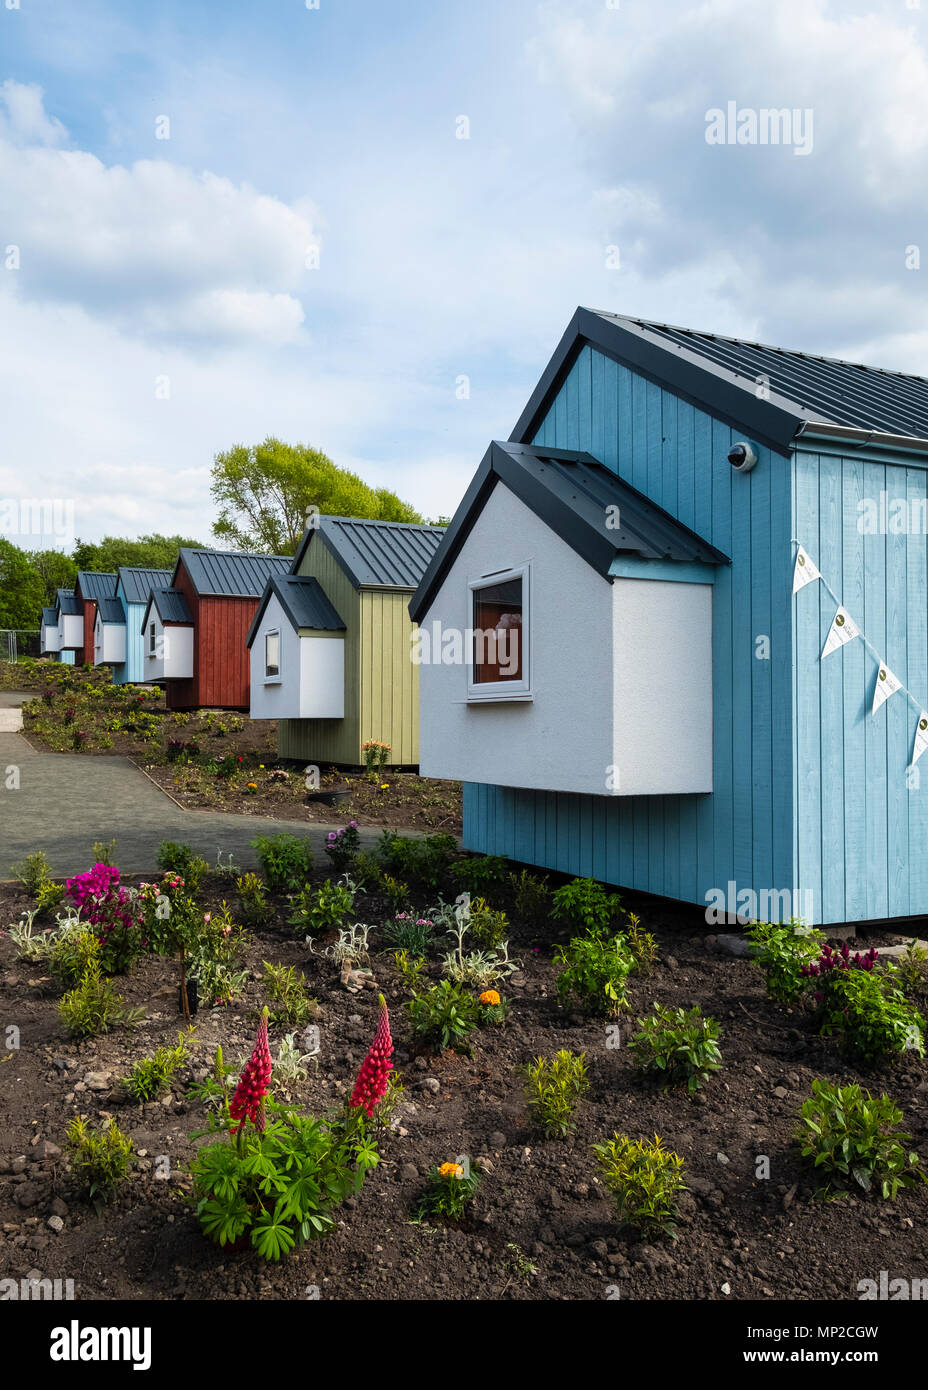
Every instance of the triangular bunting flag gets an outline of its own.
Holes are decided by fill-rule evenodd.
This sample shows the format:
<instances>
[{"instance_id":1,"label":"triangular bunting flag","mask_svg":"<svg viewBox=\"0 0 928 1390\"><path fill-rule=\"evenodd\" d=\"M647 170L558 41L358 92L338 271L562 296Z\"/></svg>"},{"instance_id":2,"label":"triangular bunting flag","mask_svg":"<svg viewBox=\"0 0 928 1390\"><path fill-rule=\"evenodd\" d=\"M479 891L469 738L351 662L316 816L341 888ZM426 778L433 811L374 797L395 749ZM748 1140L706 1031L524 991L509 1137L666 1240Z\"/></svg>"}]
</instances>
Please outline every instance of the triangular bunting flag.
<instances>
[{"instance_id":1,"label":"triangular bunting flag","mask_svg":"<svg viewBox=\"0 0 928 1390\"><path fill-rule=\"evenodd\" d=\"M914 766L928 747L928 714L923 710L920 714L916 727L911 765Z\"/></svg>"},{"instance_id":2,"label":"triangular bunting flag","mask_svg":"<svg viewBox=\"0 0 928 1390\"><path fill-rule=\"evenodd\" d=\"M860 635L860 630L845 609L839 606L832 623L821 655L822 659L831 653Z\"/></svg>"},{"instance_id":3,"label":"triangular bunting flag","mask_svg":"<svg viewBox=\"0 0 928 1390\"><path fill-rule=\"evenodd\" d=\"M794 570L793 594L797 593L804 586L821 578L821 574L803 547L799 544Z\"/></svg>"},{"instance_id":4,"label":"triangular bunting flag","mask_svg":"<svg viewBox=\"0 0 928 1390\"><path fill-rule=\"evenodd\" d=\"M890 696L902 688L902 682L882 663L878 669L871 714L875 714Z\"/></svg>"}]
</instances>

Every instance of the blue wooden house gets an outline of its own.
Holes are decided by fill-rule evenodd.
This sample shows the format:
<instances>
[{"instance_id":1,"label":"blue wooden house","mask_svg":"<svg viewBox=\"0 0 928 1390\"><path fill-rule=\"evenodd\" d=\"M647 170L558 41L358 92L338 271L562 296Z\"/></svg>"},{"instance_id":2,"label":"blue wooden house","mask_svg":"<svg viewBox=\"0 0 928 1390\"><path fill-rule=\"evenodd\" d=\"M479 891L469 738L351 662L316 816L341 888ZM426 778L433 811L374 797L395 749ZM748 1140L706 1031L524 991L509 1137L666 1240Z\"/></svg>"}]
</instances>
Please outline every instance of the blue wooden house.
<instances>
[{"instance_id":1,"label":"blue wooden house","mask_svg":"<svg viewBox=\"0 0 928 1390\"><path fill-rule=\"evenodd\" d=\"M928 914L928 764L918 765L928 741L928 384L922 378L578 308L508 441L491 445L409 607L420 632L420 766L424 775L463 779L465 847L704 906L709 922L731 916L839 924Z\"/></svg>"},{"instance_id":2,"label":"blue wooden house","mask_svg":"<svg viewBox=\"0 0 928 1390\"><path fill-rule=\"evenodd\" d=\"M146 680L144 640L142 632L142 623L151 590L170 585L171 571L134 567L119 567L116 578L115 592L112 597L99 603L95 617L94 640L94 663L112 665L114 684L142 683Z\"/></svg>"}]
</instances>

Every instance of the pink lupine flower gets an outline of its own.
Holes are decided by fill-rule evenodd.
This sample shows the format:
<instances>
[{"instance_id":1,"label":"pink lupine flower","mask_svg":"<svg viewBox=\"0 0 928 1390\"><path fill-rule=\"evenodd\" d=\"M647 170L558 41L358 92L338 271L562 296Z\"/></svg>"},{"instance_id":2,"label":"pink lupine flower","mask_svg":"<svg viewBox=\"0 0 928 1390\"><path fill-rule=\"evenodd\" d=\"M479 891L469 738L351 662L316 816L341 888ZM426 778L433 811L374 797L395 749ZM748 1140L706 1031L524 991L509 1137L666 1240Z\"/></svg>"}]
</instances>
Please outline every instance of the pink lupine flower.
<instances>
[{"instance_id":1,"label":"pink lupine flower","mask_svg":"<svg viewBox=\"0 0 928 1390\"><path fill-rule=\"evenodd\" d=\"M264 1099L268 1093L272 1069L268 1035L268 1009L264 1008L252 1054L245 1066L229 1107L231 1117L239 1122L231 1133L236 1134L242 1128L246 1119L250 1119L257 1129L263 1132L265 1125Z\"/></svg>"},{"instance_id":2,"label":"pink lupine flower","mask_svg":"<svg viewBox=\"0 0 928 1390\"><path fill-rule=\"evenodd\" d=\"M375 1107L383 1098L386 1092L392 1067L391 1057L394 1050L390 1030L389 1014L384 996L379 995L380 1011L378 1025L373 1042L363 1062L349 1103L351 1107L362 1107L370 1119L373 1115Z\"/></svg>"}]
</instances>

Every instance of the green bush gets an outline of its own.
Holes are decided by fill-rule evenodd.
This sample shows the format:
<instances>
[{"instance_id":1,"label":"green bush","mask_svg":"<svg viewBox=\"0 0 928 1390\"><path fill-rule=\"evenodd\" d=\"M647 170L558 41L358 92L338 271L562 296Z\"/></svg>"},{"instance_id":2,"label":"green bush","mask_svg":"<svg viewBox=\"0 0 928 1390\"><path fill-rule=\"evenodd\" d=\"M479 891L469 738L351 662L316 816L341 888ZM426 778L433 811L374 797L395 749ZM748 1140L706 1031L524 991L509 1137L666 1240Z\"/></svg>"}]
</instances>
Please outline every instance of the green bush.
<instances>
[{"instance_id":1,"label":"green bush","mask_svg":"<svg viewBox=\"0 0 928 1390\"><path fill-rule=\"evenodd\" d=\"M150 1056L137 1061L122 1081L123 1088L128 1096L139 1103L152 1101L166 1091L176 1070L188 1058L187 1042L192 1030L188 1034L178 1033L178 1043L174 1048L161 1046Z\"/></svg>"},{"instance_id":2,"label":"green bush","mask_svg":"<svg viewBox=\"0 0 928 1390\"><path fill-rule=\"evenodd\" d=\"M64 1025L70 1032L80 1037L98 1036L107 1032L114 1026L137 1022L145 1011L127 1009L124 999L116 991L110 979L102 976L98 962L92 959L87 965L78 985L62 997L59 1006L59 1014Z\"/></svg>"},{"instance_id":3,"label":"green bush","mask_svg":"<svg viewBox=\"0 0 928 1390\"><path fill-rule=\"evenodd\" d=\"M265 961L263 980L268 1000L278 1007L270 1010L270 1023L281 1026L299 1026L315 1016L318 1006L316 999L308 995L304 978L293 965L289 967L279 963L275 965Z\"/></svg>"},{"instance_id":4,"label":"green bush","mask_svg":"<svg viewBox=\"0 0 928 1390\"><path fill-rule=\"evenodd\" d=\"M525 868L517 875L510 872L509 881L513 895L513 903L516 914L529 921L537 921L550 911L550 889L547 876L538 877Z\"/></svg>"},{"instance_id":5,"label":"green bush","mask_svg":"<svg viewBox=\"0 0 928 1390\"><path fill-rule=\"evenodd\" d=\"M653 1141L639 1140L634 1141L627 1136L614 1134L613 1139L593 1146L593 1153L602 1173L605 1184L616 1200L619 1222L647 1236L664 1235L675 1236L677 1203L677 1194L686 1188L684 1162L679 1155L664 1148L661 1140L656 1134Z\"/></svg>"},{"instance_id":6,"label":"green bush","mask_svg":"<svg viewBox=\"0 0 928 1390\"><path fill-rule=\"evenodd\" d=\"M856 1084L839 1087L820 1079L812 1083L812 1096L801 1105L795 1136L803 1157L830 1180L825 1192L835 1183L841 1191L855 1183L865 1191L877 1190L885 1200L895 1200L898 1191L926 1179L917 1154L909 1150L910 1136L898 1129L903 1114L890 1096L884 1094L876 1098Z\"/></svg>"},{"instance_id":7,"label":"green bush","mask_svg":"<svg viewBox=\"0 0 928 1390\"><path fill-rule=\"evenodd\" d=\"M384 936L391 945L417 956L428 956L435 946L435 924L430 914L419 916L410 910L398 914L384 927Z\"/></svg>"},{"instance_id":8,"label":"green bush","mask_svg":"<svg viewBox=\"0 0 928 1390\"><path fill-rule=\"evenodd\" d=\"M673 1009L655 1004L651 1015L638 1020L639 1031L631 1040L629 1046L635 1056L640 1073L655 1075L665 1087L685 1086L692 1095L721 1065L721 1055L717 1041L721 1032L720 1025L714 1019L702 1017L699 1005L687 1010L680 1008Z\"/></svg>"},{"instance_id":9,"label":"green bush","mask_svg":"<svg viewBox=\"0 0 928 1390\"><path fill-rule=\"evenodd\" d=\"M172 872L183 878L185 887L189 896L195 896L202 885L204 876L209 872L209 865L206 860L194 852L190 846L168 841L162 841L159 847L157 858L157 866L163 872Z\"/></svg>"},{"instance_id":10,"label":"green bush","mask_svg":"<svg viewBox=\"0 0 928 1390\"><path fill-rule=\"evenodd\" d=\"M135 1161L132 1142L117 1126L115 1119L111 1118L100 1132L89 1130L85 1116L77 1116L70 1123L66 1132L66 1146L75 1172L91 1200L98 1204L109 1201L126 1178Z\"/></svg>"},{"instance_id":11,"label":"green bush","mask_svg":"<svg viewBox=\"0 0 928 1390\"><path fill-rule=\"evenodd\" d=\"M591 878L575 878L552 894L551 917L573 928L581 928L591 935L606 936L612 931L621 908L620 895L608 893L602 884Z\"/></svg>"},{"instance_id":12,"label":"green bush","mask_svg":"<svg viewBox=\"0 0 928 1390\"><path fill-rule=\"evenodd\" d=\"M629 949L636 962L636 969L647 975L652 973L659 954L656 940L652 934L642 929L640 920L636 914L627 913L625 935Z\"/></svg>"},{"instance_id":13,"label":"green bush","mask_svg":"<svg viewBox=\"0 0 928 1390\"><path fill-rule=\"evenodd\" d=\"M483 897L471 899L468 926L468 933L482 950L490 950L498 947L510 937L510 927L506 913L492 909Z\"/></svg>"},{"instance_id":14,"label":"green bush","mask_svg":"<svg viewBox=\"0 0 928 1390\"><path fill-rule=\"evenodd\" d=\"M562 966L556 984L560 1004L566 1008L572 996L592 1012L608 1016L618 1015L628 1004L627 977L635 967L635 961L624 938L620 937L604 940L596 936L574 937L567 947L559 947L555 954L555 964Z\"/></svg>"},{"instance_id":15,"label":"green bush","mask_svg":"<svg viewBox=\"0 0 928 1390\"><path fill-rule=\"evenodd\" d=\"M479 1005L474 997L465 989L449 980L441 980L438 984L422 993L415 994L406 1005L413 1035L431 1049L441 1051L449 1048L470 1055L469 1035L477 1028L480 1021Z\"/></svg>"},{"instance_id":16,"label":"green bush","mask_svg":"<svg viewBox=\"0 0 928 1390\"><path fill-rule=\"evenodd\" d=\"M23 884L26 892L32 899L37 901L40 893L52 884L50 868L45 851L36 851L26 856L21 860L10 866L10 873Z\"/></svg>"},{"instance_id":17,"label":"green bush","mask_svg":"<svg viewBox=\"0 0 928 1390\"><path fill-rule=\"evenodd\" d=\"M453 835L438 834L419 839L405 837L389 831L383 831L376 848L378 861L384 870L405 879L412 878L427 886L438 889L447 875L452 862L458 852L457 841Z\"/></svg>"},{"instance_id":18,"label":"green bush","mask_svg":"<svg viewBox=\"0 0 928 1390\"><path fill-rule=\"evenodd\" d=\"M763 922L752 923L747 934L753 948L753 958L764 974L767 993L771 998L784 1005L796 1002L807 987L808 981L802 969L811 964L819 957L825 938L819 930L807 927L801 919L792 919L783 925Z\"/></svg>"},{"instance_id":19,"label":"green bush","mask_svg":"<svg viewBox=\"0 0 928 1390\"><path fill-rule=\"evenodd\" d=\"M459 859L450 865L450 874L461 889L474 895L485 894L488 889L503 882L507 871L507 861L503 856L489 855L476 855Z\"/></svg>"},{"instance_id":20,"label":"green bush","mask_svg":"<svg viewBox=\"0 0 928 1390\"><path fill-rule=\"evenodd\" d=\"M77 922L68 924L58 932L53 934L53 943L48 958L49 972L62 989L70 989L81 980L88 966L92 963L100 964L101 946L95 931L89 924Z\"/></svg>"},{"instance_id":21,"label":"green bush","mask_svg":"<svg viewBox=\"0 0 928 1390\"><path fill-rule=\"evenodd\" d=\"M305 935L317 935L340 928L353 909L355 896L353 888L348 882L325 880L316 890L308 885L291 897L291 911L288 921L297 933Z\"/></svg>"},{"instance_id":22,"label":"green bush","mask_svg":"<svg viewBox=\"0 0 928 1390\"><path fill-rule=\"evenodd\" d=\"M902 991L895 987L896 971L892 966L881 971L860 969L834 970L817 980L823 990L819 1006L820 1030L823 1036L838 1036L844 1051L850 1056L868 1062L877 1062L910 1051L924 1058L925 1020L916 1007L907 1001Z\"/></svg>"},{"instance_id":23,"label":"green bush","mask_svg":"<svg viewBox=\"0 0 928 1390\"><path fill-rule=\"evenodd\" d=\"M272 836L259 836L251 843L256 852L262 874L269 888L277 893L292 893L301 888L312 872L313 858L310 841L285 832Z\"/></svg>"},{"instance_id":24,"label":"green bush","mask_svg":"<svg viewBox=\"0 0 928 1390\"><path fill-rule=\"evenodd\" d=\"M585 1053L575 1054L567 1050L559 1050L551 1060L539 1057L525 1070L527 1104L532 1115L548 1137L566 1137L575 1127L573 1117L576 1104L589 1086Z\"/></svg>"},{"instance_id":25,"label":"green bush","mask_svg":"<svg viewBox=\"0 0 928 1390\"><path fill-rule=\"evenodd\" d=\"M238 892L243 921L249 926L261 926L271 917L271 908L267 900L267 889L259 876L251 871L236 878L236 888Z\"/></svg>"}]
</instances>

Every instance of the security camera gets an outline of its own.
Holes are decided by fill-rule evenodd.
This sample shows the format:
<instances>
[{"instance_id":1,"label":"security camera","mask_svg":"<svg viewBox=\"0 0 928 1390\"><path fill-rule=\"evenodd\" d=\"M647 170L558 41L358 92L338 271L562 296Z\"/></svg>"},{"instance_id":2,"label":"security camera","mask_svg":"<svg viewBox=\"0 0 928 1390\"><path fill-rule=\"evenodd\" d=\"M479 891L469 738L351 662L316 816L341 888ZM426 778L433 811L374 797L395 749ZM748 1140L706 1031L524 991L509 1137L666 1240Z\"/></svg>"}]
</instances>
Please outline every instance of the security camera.
<instances>
[{"instance_id":1,"label":"security camera","mask_svg":"<svg viewBox=\"0 0 928 1390\"><path fill-rule=\"evenodd\" d=\"M731 449L728 454L729 461L734 470L739 473L746 473L752 469L757 462L757 455L751 444L744 442L737 442Z\"/></svg>"}]
</instances>

